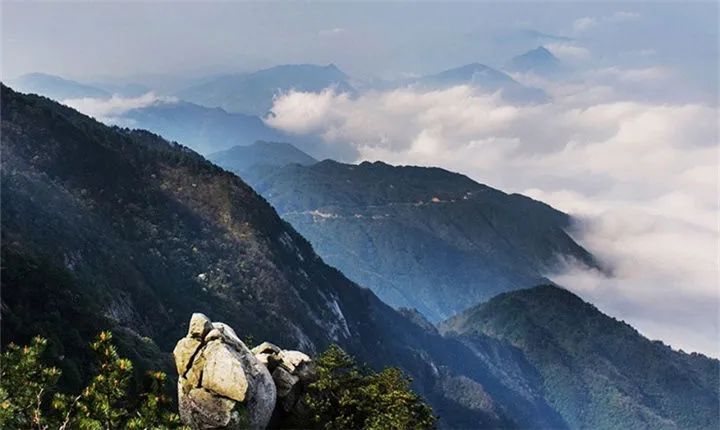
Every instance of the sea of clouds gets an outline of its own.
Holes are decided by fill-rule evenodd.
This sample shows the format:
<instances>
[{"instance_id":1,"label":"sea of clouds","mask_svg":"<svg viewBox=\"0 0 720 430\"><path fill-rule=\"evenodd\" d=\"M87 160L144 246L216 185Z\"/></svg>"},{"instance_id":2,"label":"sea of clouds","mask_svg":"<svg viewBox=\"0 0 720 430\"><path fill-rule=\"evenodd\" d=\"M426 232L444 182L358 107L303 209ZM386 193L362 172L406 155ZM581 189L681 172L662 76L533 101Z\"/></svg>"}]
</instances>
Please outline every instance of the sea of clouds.
<instances>
[{"instance_id":1,"label":"sea of clouds","mask_svg":"<svg viewBox=\"0 0 720 430\"><path fill-rule=\"evenodd\" d=\"M131 127L134 125L133 121L122 116L130 111L159 104L170 103L177 103L178 99L174 97L160 96L151 91L136 97L126 97L116 94L108 98L95 98L89 97L61 100L62 104L68 106L107 124L114 125Z\"/></svg>"},{"instance_id":2,"label":"sea of clouds","mask_svg":"<svg viewBox=\"0 0 720 430\"><path fill-rule=\"evenodd\" d=\"M290 134L317 136L331 153L358 154L353 161L380 160L395 164L437 166L466 174L476 180L505 191L526 194L573 215L578 222L571 234L608 268L602 272L570 263L548 276L618 319L625 320L650 338L663 340L675 347L720 357L720 274L718 180L719 152L717 103L684 98L680 78L670 67L658 66L628 68L614 67L586 68L551 80L531 73L512 75L520 83L544 89L553 101L542 104L509 104L499 92L491 93L466 85L436 90L409 88L370 90L354 96L329 89L316 93L290 91L277 97L265 123ZM76 99L62 102L107 123L132 126L122 115L131 110L161 103L174 103L178 100L149 93L136 98ZM546 46L567 64L585 61L591 52L576 43L564 42Z\"/></svg>"},{"instance_id":3,"label":"sea of clouds","mask_svg":"<svg viewBox=\"0 0 720 430\"><path fill-rule=\"evenodd\" d=\"M609 268L604 273L570 263L548 276L616 318L624 320L650 338L662 340L676 348L719 356L718 225L718 109L713 103L662 99L662 89L673 84L673 71L663 67L625 69L615 67L585 71L571 79L552 81L531 75L514 77L530 85L540 87L552 95L552 102L538 105L515 105L505 102L500 92L492 94L465 85L431 91L403 88L386 91L370 91L355 97L329 89L318 93L292 91L278 97L265 123L289 133L318 135L328 146L351 145L358 155L357 160L380 160L396 164L438 166L466 174L476 180L509 192L523 193L572 214L578 222L571 234ZM565 55L583 55L581 50L555 46L554 50Z\"/></svg>"}]
</instances>

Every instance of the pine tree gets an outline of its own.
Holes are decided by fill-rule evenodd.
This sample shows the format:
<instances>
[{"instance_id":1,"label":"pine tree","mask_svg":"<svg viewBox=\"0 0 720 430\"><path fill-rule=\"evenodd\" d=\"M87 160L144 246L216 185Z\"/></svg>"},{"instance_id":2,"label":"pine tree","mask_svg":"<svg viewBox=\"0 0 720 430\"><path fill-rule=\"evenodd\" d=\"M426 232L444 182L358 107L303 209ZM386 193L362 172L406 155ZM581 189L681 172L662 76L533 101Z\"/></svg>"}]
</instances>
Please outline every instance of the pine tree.
<instances>
[{"instance_id":1,"label":"pine tree","mask_svg":"<svg viewBox=\"0 0 720 430\"><path fill-rule=\"evenodd\" d=\"M135 429L166 429L182 427L178 415L172 411L172 402L165 393L164 386L167 376L162 372L149 372L149 390L134 398L130 396L128 388L133 372L132 361L119 356L110 332L102 332L90 346L97 356L97 372L86 387L78 394L57 393L55 387L61 373L57 368L48 366L42 360L47 344L45 339L36 337L29 346L21 347L10 344L2 355L2 370L0 374L0 428L47 429L85 429L90 430Z\"/></svg>"},{"instance_id":2,"label":"pine tree","mask_svg":"<svg viewBox=\"0 0 720 430\"><path fill-rule=\"evenodd\" d=\"M47 341L40 337L35 337L29 345L21 347L10 343L3 354L0 364L0 428L25 428L44 429L52 427L50 420L44 413L45 406L52 393L61 373L59 369L44 364L42 359L47 347Z\"/></svg>"},{"instance_id":3,"label":"pine tree","mask_svg":"<svg viewBox=\"0 0 720 430\"><path fill-rule=\"evenodd\" d=\"M397 368L388 368L378 373L359 368L353 358L336 345L332 345L316 359L318 374L318 380L310 385L304 401L309 411L307 421L301 426L326 429L347 428L378 429L428 429L434 427L436 419L432 413L432 409L416 394L410 390L410 380Z\"/></svg>"}]
</instances>

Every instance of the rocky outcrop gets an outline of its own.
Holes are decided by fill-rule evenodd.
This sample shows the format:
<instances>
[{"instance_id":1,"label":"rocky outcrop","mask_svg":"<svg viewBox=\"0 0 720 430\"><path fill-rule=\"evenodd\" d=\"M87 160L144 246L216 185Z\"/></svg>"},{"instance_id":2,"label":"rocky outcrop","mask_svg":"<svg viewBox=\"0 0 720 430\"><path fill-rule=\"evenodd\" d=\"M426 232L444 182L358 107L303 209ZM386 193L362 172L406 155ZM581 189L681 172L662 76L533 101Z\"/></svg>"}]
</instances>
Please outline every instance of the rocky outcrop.
<instances>
[{"instance_id":1,"label":"rocky outcrop","mask_svg":"<svg viewBox=\"0 0 720 430\"><path fill-rule=\"evenodd\" d=\"M179 340L173 352L178 373L178 401L180 415L184 423L194 429L215 429L266 428L269 424L275 426L306 414L302 398L308 387L317 377L315 365L309 356L299 351L285 350L269 342L264 342L251 350L240 340L232 328L220 322L212 323L204 314L195 313L191 319L187 336Z\"/></svg>"},{"instance_id":2,"label":"rocky outcrop","mask_svg":"<svg viewBox=\"0 0 720 430\"><path fill-rule=\"evenodd\" d=\"M316 367L310 357L300 351L284 350L269 342L264 342L251 350L262 364L264 364L271 373L277 392L277 401L272 420L273 423L284 422L289 416L300 417L307 412L301 399L307 390L309 384L317 379Z\"/></svg>"},{"instance_id":3,"label":"rocky outcrop","mask_svg":"<svg viewBox=\"0 0 720 430\"><path fill-rule=\"evenodd\" d=\"M187 336L178 342L173 352L178 373L178 402L180 415L184 423L195 429L237 429L246 428L261 429L267 426L273 413L276 401L276 390L273 379L265 365L259 361L229 326L222 323L212 323L205 315L196 313L192 316Z\"/></svg>"}]
</instances>

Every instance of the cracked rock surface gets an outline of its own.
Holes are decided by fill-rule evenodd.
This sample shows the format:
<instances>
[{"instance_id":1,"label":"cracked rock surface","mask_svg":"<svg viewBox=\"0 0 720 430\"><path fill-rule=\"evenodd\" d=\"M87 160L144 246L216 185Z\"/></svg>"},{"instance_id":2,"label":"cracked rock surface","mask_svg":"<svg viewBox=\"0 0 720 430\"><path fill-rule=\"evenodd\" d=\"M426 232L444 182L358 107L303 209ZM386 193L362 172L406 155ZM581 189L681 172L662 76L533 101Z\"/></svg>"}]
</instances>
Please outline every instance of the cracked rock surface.
<instances>
[{"instance_id":1,"label":"cracked rock surface","mask_svg":"<svg viewBox=\"0 0 720 430\"><path fill-rule=\"evenodd\" d=\"M271 421L277 423L290 415L301 416L307 413L303 401L303 396L306 392L309 385L317 379L317 373L315 365L309 356L299 351L289 350L284 350L269 342L264 342L251 350L259 361L265 365L272 376L276 388L277 396L276 407Z\"/></svg>"},{"instance_id":2,"label":"cracked rock surface","mask_svg":"<svg viewBox=\"0 0 720 430\"><path fill-rule=\"evenodd\" d=\"M187 336L179 340L173 352L178 373L178 402L180 416L184 423L194 429L228 429L232 430L244 428L261 429L267 426L275 408L277 393L275 383L267 367L251 352L230 327L222 323L212 323L205 315L197 313L192 316Z\"/></svg>"}]
</instances>

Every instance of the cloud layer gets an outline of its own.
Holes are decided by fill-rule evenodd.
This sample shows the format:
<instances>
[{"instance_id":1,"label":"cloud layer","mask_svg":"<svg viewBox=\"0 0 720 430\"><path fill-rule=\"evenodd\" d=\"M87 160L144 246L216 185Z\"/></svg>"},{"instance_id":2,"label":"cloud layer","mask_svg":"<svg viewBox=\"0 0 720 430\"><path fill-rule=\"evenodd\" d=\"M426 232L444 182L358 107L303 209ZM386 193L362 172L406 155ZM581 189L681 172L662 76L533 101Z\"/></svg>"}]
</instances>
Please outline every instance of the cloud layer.
<instances>
[{"instance_id":1,"label":"cloud layer","mask_svg":"<svg viewBox=\"0 0 720 430\"><path fill-rule=\"evenodd\" d=\"M544 82L544 88L556 98L552 103L532 106L512 106L503 101L499 94L484 95L467 86L424 92L406 89L366 93L355 98L329 90L319 93L291 92L277 99L267 123L286 132L318 135L330 146L351 145L359 154L358 160L381 160L397 164L434 165L462 172L481 182L506 190L525 193L570 213L582 221L574 236L613 269L610 276L568 264L562 271L547 275L589 300L610 315L626 320L649 337L666 341L677 348L719 356L718 337L718 147L717 108L699 103L633 100L621 85L627 81L659 84L668 74L666 69L623 70L618 68L593 71L584 80L570 84Z\"/></svg>"},{"instance_id":2,"label":"cloud layer","mask_svg":"<svg viewBox=\"0 0 720 430\"><path fill-rule=\"evenodd\" d=\"M110 99L94 98L65 99L62 103L107 124L112 124L130 126L127 119L122 118L122 115L131 110L151 106L160 103L168 103L177 102L177 99L172 97L160 97L153 92L149 92L145 94L137 97L124 97L117 95L113 95Z\"/></svg>"}]
</instances>

